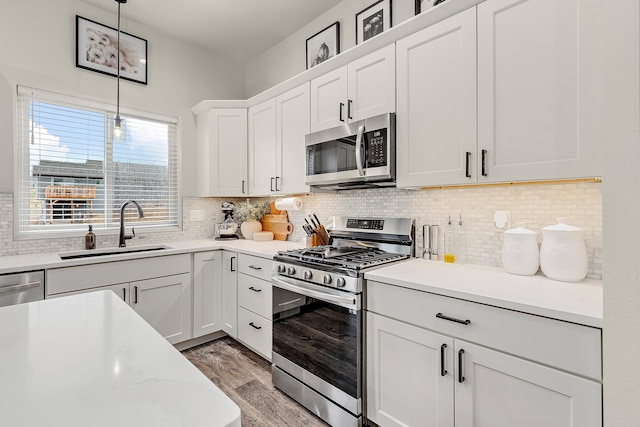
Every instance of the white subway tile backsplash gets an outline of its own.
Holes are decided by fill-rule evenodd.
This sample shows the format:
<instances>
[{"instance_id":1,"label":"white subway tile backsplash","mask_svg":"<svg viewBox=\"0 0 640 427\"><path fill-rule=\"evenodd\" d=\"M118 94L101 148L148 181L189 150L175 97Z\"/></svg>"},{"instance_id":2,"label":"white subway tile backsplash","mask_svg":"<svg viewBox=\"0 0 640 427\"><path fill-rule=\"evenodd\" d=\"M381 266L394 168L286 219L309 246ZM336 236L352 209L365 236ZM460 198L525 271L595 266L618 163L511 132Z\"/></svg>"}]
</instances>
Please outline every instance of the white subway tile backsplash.
<instances>
[{"instance_id":1,"label":"white subway tile backsplash","mask_svg":"<svg viewBox=\"0 0 640 427\"><path fill-rule=\"evenodd\" d=\"M302 196L303 210L288 212L290 222L294 224L294 231L289 240L303 241L305 235L301 226L306 215L314 212L325 225L332 215L372 217L410 217L416 219L416 248L422 247L422 224L437 224L441 229L439 247L443 248L443 237L449 213L455 221L462 214L467 244L468 263L500 267L503 232L495 227L493 217L495 211L511 211L511 226L521 221L538 233L538 243L542 240L541 228L556 223L556 218L565 217L568 223L583 228L589 259L588 277L602 279L602 205L601 184L581 182L453 188L440 188L421 191L394 189L357 190L335 193L320 193ZM239 202L244 199L230 198L183 198L183 230L141 234L128 245L135 245L207 238L214 238L214 224L224 221L220 208L223 201ZM13 240L13 194L0 194L0 256L8 255L83 249L84 233L79 231L77 239ZM116 246L117 234L104 236L98 235L97 247ZM190 221L190 211L204 211L204 221Z\"/></svg>"}]
</instances>

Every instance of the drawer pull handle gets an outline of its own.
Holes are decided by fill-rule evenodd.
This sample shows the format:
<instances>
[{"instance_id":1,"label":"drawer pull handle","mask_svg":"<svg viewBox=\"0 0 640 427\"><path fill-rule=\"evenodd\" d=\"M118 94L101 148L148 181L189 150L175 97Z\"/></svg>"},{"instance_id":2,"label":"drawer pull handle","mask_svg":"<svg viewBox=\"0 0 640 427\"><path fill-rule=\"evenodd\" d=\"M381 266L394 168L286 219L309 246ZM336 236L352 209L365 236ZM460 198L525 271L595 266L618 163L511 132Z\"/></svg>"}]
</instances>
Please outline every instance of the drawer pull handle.
<instances>
[{"instance_id":1,"label":"drawer pull handle","mask_svg":"<svg viewBox=\"0 0 640 427\"><path fill-rule=\"evenodd\" d=\"M460 349L458 353L458 381L459 383L463 383L465 379L465 378L462 374L463 359L464 349Z\"/></svg>"},{"instance_id":2,"label":"drawer pull handle","mask_svg":"<svg viewBox=\"0 0 640 427\"><path fill-rule=\"evenodd\" d=\"M122 288L122 291L123 295L122 300L126 302L127 301L126 296L126 288Z\"/></svg>"},{"instance_id":3,"label":"drawer pull handle","mask_svg":"<svg viewBox=\"0 0 640 427\"><path fill-rule=\"evenodd\" d=\"M262 292L262 289L257 289L252 286L250 287L249 288L249 289L255 292Z\"/></svg>"},{"instance_id":4,"label":"drawer pull handle","mask_svg":"<svg viewBox=\"0 0 640 427\"><path fill-rule=\"evenodd\" d=\"M231 272L235 272L236 271L234 267L234 263L235 257L231 257L230 260L230 270Z\"/></svg>"},{"instance_id":5,"label":"drawer pull handle","mask_svg":"<svg viewBox=\"0 0 640 427\"><path fill-rule=\"evenodd\" d=\"M447 346L447 344L442 344L441 347L441 376L445 376L447 374L447 370L445 368L445 353Z\"/></svg>"},{"instance_id":6,"label":"drawer pull handle","mask_svg":"<svg viewBox=\"0 0 640 427\"><path fill-rule=\"evenodd\" d=\"M134 304L138 304L138 286L134 286Z\"/></svg>"},{"instance_id":7,"label":"drawer pull handle","mask_svg":"<svg viewBox=\"0 0 640 427\"><path fill-rule=\"evenodd\" d=\"M471 321L467 319L468 320L462 320L446 316L441 313L437 313L436 316L436 317L441 319L450 321L461 324L468 325L472 322Z\"/></svg>"},{"instance_id":8,"label":"drawer pull handle","mask_svg":"<svg viewBox=\"0 0 640 427\"><path fill-rule=\"evenodd\" d=\"M249 325L254 328L258 330L262 329L262 327L261 326L257 326L252 322L250 322Z\"/></svg>"},{"instance_id":9,"label":"drawer pull handle","mask_svg":"<svg viewBox=\"0 0 640 427\"><path fill-rule=\"evenodd\" d=\"M256 270L261 270L262 268L262 267L251 265L249 265L249 268Z\"/></svg>"},{"instance_id":10,"label":"drawer pull handle","mask_svg":"<svg viewBox=\"0 0 640 427\"><path fill-rule=\"evenodd\" d=\"M466 152L466 157L465 176L467 178L471 178L470 165L471 152Z\"/></svg>"}]
</instances>

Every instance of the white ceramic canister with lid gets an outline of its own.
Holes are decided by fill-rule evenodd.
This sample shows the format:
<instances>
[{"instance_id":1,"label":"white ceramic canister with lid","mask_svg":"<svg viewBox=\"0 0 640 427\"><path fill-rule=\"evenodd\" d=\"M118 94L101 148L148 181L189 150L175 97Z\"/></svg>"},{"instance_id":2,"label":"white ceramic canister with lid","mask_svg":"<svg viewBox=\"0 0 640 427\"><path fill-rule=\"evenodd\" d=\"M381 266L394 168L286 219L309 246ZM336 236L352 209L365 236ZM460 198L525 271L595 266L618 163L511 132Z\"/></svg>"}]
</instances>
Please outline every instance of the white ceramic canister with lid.
<instances>
[{"instance_id":1,"label":"white ceramic canister with lid","mask_svg":"<svg viewBox=\"0 0 640 427\"><path fill-rule=\"evenodd\" d=\"M516 222L516 228L511 229L504 232L504 241L502 251L502 259L503 265L507 272L517 275L534 275L537 271L539 267L539 251L537 241L537 232L526 228L526 224L522 222Z\"/></svg>"},{"instance_id":2,"label":"white ceramic canister with lid","mask_svg":"<svg viewBox=\"0 0 640 427\"><path fill-rule=\"evenodd\" d=\"M542 228L543 238L540 253L540 266L542 271L548 278L559 281L572 282L579 282L585 278L588 270L588 261L586 248L583 231L581 228L566 224L566 219L562 218L557 218L558 223L553 225Z\"/></svg>"}]
</instances>

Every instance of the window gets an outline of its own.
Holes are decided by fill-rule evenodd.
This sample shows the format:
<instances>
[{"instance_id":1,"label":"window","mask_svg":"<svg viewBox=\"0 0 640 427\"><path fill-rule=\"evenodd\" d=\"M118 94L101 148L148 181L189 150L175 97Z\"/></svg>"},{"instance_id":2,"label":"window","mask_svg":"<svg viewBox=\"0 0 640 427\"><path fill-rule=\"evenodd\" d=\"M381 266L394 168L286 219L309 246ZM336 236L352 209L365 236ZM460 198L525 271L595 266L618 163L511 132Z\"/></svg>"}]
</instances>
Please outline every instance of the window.
<instances>
[{"instance_id":1,"label":"window","mask_svg":"<svg viewBox=\"0 0 640 427\"><path fill-rule=\"evenodd\" d=\"M113 135L114 114L112 105L25 88L18 87L16 130L17 175L15 196L16 214L15 228L17 237L37 236L42 238L43 233L60 234L86 229L89 223L97 230L115 229L119 227L121 204L130 199L139 202L144 212L144 218L138 218L137 209L127 208L125 212L127 223L135 223L136 228L179 227L177 119L121 109L123 123L121 136L117 138Z\"/></svg>"}]
</instances>

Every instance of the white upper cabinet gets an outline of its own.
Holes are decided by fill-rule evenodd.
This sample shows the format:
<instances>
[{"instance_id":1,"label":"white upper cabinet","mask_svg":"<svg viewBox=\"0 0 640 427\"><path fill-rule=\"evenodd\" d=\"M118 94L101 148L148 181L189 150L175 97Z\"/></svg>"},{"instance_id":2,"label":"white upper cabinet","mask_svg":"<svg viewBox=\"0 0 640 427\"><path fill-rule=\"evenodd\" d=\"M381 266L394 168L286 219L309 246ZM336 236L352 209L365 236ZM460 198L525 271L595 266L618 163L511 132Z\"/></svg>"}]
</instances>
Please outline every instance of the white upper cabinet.
<instances>
[{"instance_id":1,"label":"white upper cabinet","mask_svg":"<svg viewBox=\"0 0 640 427\"><path fill-rule=\"evenodd\" d=\"M306 173L305 135L310 132L310 88L308 82L281 95L276 98L276 112L277 122L276 127L277 143L277 157L276 162L278 175L276 186L278 192L285 194L308 193L310 188L304 184Z\"/></svg>"},{"instance_id":2,"label":"white upper cabinet","mask_svg":"<svg viewBox=\"0 0 640 427\"><path fill-rule=\"evenodd\" d=\"M397 42L397 186L402 187L418 187L430 185L462 184L476 181L474 162L477 147L476 134L476 18L475 7L438 23Z\"/></svg>"},{"instance_id":3,"label":"white upper cabinet","mask_svg":"<svg viewBox=\"0 0 640 427\"><path fill-rule=\"evenodd\" d=\"M601 175L601 120L598 114L601 97L601 50L607 46L599 39L596 26L589 22L598 16L599 2L571 0L489 0L478 5L478 114L479 182L575 178ZM485 150L485 170L482 174L482 150Z\"/></svg>"},{"instance_id":4,"label":"white upper cabinet","mask_svg":"<svg viewBox=\"0 0 640 427\"><path fill-rule=\"evenodd\" d=\"M227 109L211 109L198 114L197 118L198 182L198 193L199 197L222 196L242 196L247 195L247 112L245 108L231 108Z\"/></svg>"},{"instance_id":5,"label":"white upper cabinet","mask_svg":"<svg viewBox=\"0 0 640 427\"><path fill-rule=\"evenodd\" d=\"M345 66L330 72L311 81L311 119L310 130L314 132L338 126L342 124L381 114L395 111L395 49L393 44L353 61Z\"/></svg>"},{"instance_id":6,"label":"white upper cabinet","mask_svg":"<svg viewBox=\"0 0 640 427\"><path fill-rule=\"evenodd\" d=\"M309 98L309 84L306 83L276 97L263 102L249 109L249 195L254 196L260 196L282 194L307 193L310 187L304 185L305 175L305 136L309 131L310 111Z\"/></svg>"},{"instance_id":7,"label":"white upper cabinet","mask_svg":"<svg viewBox=\"0 0 640 427\"><path fill-rule=\"evenodd\" d=\"M276 191L275 182L277 176L276 169L276 147L277 143L276 126L276 103L274 97L264 102L252 107L248 109L249 121L249 194L253 196L266 195L272 194Z\"/></svg>"}]
</instances>

